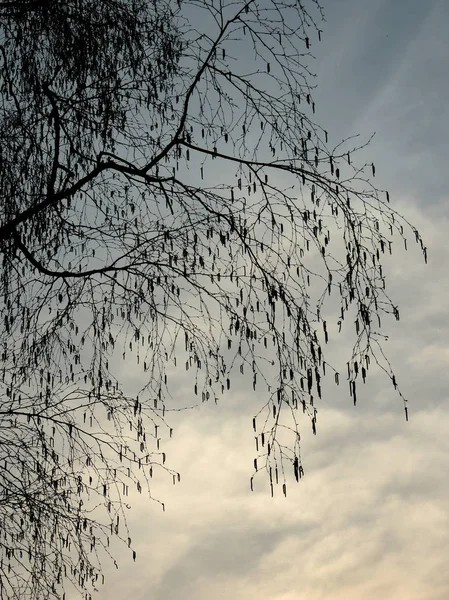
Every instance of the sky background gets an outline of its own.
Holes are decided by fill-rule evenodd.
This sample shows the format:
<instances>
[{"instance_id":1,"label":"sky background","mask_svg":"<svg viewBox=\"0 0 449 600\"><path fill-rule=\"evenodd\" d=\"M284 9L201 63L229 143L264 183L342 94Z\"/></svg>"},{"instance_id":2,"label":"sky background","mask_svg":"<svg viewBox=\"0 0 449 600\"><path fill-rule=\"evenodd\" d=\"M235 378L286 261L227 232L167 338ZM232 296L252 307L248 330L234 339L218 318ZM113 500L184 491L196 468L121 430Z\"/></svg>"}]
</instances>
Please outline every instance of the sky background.
<instances>
[{"instance_id":1,"label":"sky background","mask_svg":"<svg viewBox=\"0 0 449 600\"><path fill-rule=\"evenodd\" d=\"M398 2L375 0L323 0L326 17L321 44L313 44L318 88L314 95L317 108L316 120L330 132L330 142L358 133L364 139L377 132L366 154L377 165L376 184L389 190L394 207L418 228L428 248L429 261L426 267L417 245L410 243L408 252L398 251L385 263L391 296L400 307L401 320L388 322L389 341L384 345L408 402L410 421L405 423L403 405L383 374L372 372L355 408L344 387L327 386L320 405L317 437L306 427L302 428L302 456L305 476L298 485L289 484L287 499L278 492L272 500L262 475L256 480L254 493L248 488L255 451L251 421L261 402L241 388L223 397L222 403L176 414L169 421L175 429L174 439L163 442L170 466L181 472L181 484L172 487L170 478L158 477L152 494L165 502L166 512L143 496L130 498L129 526L138 558L135 564L126 549L117 547L118 571L105 560L106 583L95 596L99 600L254 600L447 600L449 596L449 325L447 262L449 258L448 153L449 125L449 3L445 0L405 0ZM185 404L189 404L191 389L185 389ZM330 352L342 352L340 345Z\"/></svg>"}]
</instances>

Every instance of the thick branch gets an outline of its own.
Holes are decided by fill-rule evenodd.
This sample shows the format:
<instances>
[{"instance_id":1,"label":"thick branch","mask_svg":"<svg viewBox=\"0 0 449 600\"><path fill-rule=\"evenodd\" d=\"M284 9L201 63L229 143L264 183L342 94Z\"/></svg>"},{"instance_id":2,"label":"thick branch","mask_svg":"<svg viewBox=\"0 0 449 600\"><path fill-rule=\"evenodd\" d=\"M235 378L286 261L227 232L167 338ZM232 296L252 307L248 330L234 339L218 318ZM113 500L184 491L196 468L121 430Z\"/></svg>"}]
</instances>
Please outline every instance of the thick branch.
<instances>
[{"instance_id":1,"label":"thick branch","mask_svg":"<svg viewBox=\"0 0 449 600\"><path fill-rule=\"evenodd\" d=\"M110 265L101 268L78 272L78 273L66 270L60 271L53 271L47 268L39 262L23 243L20 238L19 234L15 231L13 233L13 238L16 245L21 251L27 259L40 273L56 278L84 278L96 274L105 273L109 271L118 271L122 269Z\"/></svg>"},{"instance_id":2,"label":"thick branch","mask_svg":"<svg viewBox=\"0 0 449 600\"><path fill-rule=\"evenodd\" d=\"M147 175L144 170L120 164L111 160L99 164L90 172L70 187L58 192L47 194L42 201L29 207L10 221L0 227L0 241L11 238L19 225L27 221L46 209L72 197L86 185L93 181L96 177L107 170L116 171L125 174L140 177L148 183L155 183L160 181L160 178Z\"/></svg>"}]
</instances>

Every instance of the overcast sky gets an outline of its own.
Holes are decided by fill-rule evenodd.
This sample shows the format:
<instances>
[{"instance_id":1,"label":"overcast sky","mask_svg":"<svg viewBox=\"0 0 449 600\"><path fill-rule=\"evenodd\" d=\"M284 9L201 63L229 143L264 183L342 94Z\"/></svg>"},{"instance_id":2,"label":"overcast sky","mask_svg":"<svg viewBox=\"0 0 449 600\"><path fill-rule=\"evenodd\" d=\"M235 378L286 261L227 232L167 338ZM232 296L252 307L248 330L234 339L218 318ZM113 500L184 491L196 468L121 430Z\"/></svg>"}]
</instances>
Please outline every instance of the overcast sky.
<instances>
[{"instance_id":1,"label":"overcast sky","mask_svg":"<svg viewBox=\"0 0 449 600\"><path fill-rule=\"evenodd\" d=\"M302 431L302 454L305 476L299 485L290 484L286 499L279 493L272 499L261 478L251 493L249 483L255 450L251 421L259 400L237 389L217 406L211 404L170 418L176 433L165 445L171 466L182 473L181 483L173 488L160 479L153 493L166 503L166 511L142 497L132 497L129 523L138 558L135 565L126 550L118 550L119 571L105 563L106 583L96 596L99 600L344 600L447 600L449 596L449 326L447 261L449 257L448 159L449 119L449 3L445 0L323 0L326 17L322 42L313 46L318 87L315 96L318 122L327 129L334 140L357 133L367 136L377 132L367 154L376 164L378 186L389 189L394 207L418 227L429 250L429 264L425 266L418 247L411 243L408 254L399 250L387 264L390 294L401 308L401 321L388 323L390 338L385 346L409 403L410 422L405 422L402 403L382 374L372 374L355 409L344 389L329 387L320 405L318 436ZM186 405L192 391L185 391Z\"/></svg>"}]
</instances>

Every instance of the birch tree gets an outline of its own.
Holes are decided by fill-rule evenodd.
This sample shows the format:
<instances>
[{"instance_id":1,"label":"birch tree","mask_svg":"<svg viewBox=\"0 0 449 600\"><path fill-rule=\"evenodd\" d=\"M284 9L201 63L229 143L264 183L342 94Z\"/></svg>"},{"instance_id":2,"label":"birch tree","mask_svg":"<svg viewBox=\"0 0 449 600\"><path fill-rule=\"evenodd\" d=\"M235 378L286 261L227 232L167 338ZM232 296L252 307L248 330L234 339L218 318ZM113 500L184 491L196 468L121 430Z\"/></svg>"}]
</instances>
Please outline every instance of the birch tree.
<instances>
[{"instance_id":1,"label":"birch tree","mask_svg":"<svg viewBox=\"0 0 449 600\"><path fill-rule=\"evenodd\" d=\"M256 445L251 486L265 477L272 494L303 476L299 425L317 430L317 415L324 376L345 385L354 404L373 363L382 367L407 411L407 405L383 349L383 319L400 311L388 295L382 261L411 234L426 258L426 249L416 228L397 213L387 191L377 187L374 164L360 162L357 137L333 143L331 133L316 121L311 53L315 44L325 43L322 8L317 1L269 0L104 0L18 0L0 2L0 199L0 393L0 598L62 598L69 581L87 598L101 582L101 559L117 536L135 553L126 523L127 497L132 489L151 496L151 477L161 470L177 484L181 476L167 463L162 440L172 434L167 411L178 406L173 394L177 377L187 378L191 391L190 404L217 400L233 388L236 373L242 373L264 401L253 421ZM326 343L343 328L353 336L353 351L340 366L326 362ZM126 369L142 383L137 394L120 375Z\"/></svg>"}]
</instances>

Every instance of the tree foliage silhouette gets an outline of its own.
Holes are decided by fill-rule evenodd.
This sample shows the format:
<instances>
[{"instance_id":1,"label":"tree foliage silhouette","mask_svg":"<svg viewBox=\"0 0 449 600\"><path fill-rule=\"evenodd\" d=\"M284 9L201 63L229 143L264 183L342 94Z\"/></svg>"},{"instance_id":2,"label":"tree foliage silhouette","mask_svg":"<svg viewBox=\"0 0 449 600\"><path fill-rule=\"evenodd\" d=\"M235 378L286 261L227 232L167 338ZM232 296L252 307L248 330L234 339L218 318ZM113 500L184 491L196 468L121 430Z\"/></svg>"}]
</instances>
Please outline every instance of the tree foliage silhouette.
<instances>
[{"instance_id":1,"label":"tree foliage silhouette","mask_svg":"<svg viewBox=\"0 0 449 600\"><path fill-rule=\"evenodd\" d=\"M180 475L167 467L160 443L164 431L172 432L165 420L173 381L181 369L199 400L216 399L231 386L231 373L240 370L267 399L253 423L256 436L255 472L266 471L272 491L278 482L286 494L287 468L297 481L302 475L297 414L306 413L316 433L315 396L321 397L321 380L328 371L339 384L339 372L325 361L324 346L345 320L355 325L354 347L347 363L349 390L355 405L358 380L365 382L371 359L382 367L402 397L394 375L382 349L381 314L400 314L386 292L381 258L408 226L427 255L418 231L392 208L387 193L374 186L375 165L358 164L357 147L350 138L330 148L327 132L314 122L313 75L308 65L312 45L321 39L322 10L317 1L263 0L236 1L104 0L19 0L0 3L1 44L0 189L1 310L0 507L0 598L60 598L69 580L88 598L101 577L100 559L115 535L133 548L124 513L130 488L152 494L149 483L155 469L163 469L177 481ZM123 369L142 374L143 388L133 394ZM336 320L328 306L336 296L340 310Z\"/></svg>"}]
</instances>

